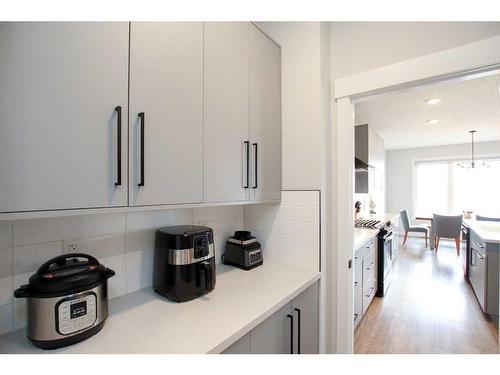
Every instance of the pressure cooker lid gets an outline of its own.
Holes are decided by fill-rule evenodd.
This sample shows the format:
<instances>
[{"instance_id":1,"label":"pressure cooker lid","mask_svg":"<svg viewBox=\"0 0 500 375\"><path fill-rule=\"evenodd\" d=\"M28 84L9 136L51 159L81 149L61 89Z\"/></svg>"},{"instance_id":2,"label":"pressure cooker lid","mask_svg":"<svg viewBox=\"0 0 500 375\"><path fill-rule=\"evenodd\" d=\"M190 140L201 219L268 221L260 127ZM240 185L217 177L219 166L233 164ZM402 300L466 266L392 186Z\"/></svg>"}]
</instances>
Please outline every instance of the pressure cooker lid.
<instances>
[{"instance_id":1,"label":"pressure cooker lid","mask_svg":"<svg viewBox=\"0 0 500 375\"><path fill-rule=\"evenodd\" d=\"M42 265L35 274L30 277L28 285L24 285L15 291L15 297L40 297L54 295L59 295L79 292L96 286L114 275L114 271L105 267L95 258L89 255L80 253L69 253L53 258Z\"/></svg>"}]
</instances>

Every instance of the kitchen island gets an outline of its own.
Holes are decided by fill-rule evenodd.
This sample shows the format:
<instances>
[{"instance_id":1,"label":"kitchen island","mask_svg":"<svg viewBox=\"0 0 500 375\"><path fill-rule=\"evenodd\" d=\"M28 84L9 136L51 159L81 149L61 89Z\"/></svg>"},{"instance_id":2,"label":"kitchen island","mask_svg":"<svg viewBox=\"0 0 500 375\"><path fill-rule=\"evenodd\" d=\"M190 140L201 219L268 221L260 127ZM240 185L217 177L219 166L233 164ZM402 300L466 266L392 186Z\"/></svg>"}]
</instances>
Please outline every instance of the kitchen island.
<instances>
[{"instance_id":1,"label":"kitchen island","mask_svg":"<svg viewBox=\"0 0 500 375\"><path fill-rule=\"evenodd\" d=\"M26 339L25 328L0 336L0 353L24 353L39 354L48 353L89 354L145 354L160 353L164 354L187 353L220 353L237 341L320 279L320 272L280 264L268 262L250 271L246 271L223 265L218 266L217 281L215 289L210 293L194 300L181 303L172 302L154 292L151 287L115 299L109 302L110 314L102 330L94 336L78 344L50 351L46 351L35 347Z\"/></svg>"}]
</instances>

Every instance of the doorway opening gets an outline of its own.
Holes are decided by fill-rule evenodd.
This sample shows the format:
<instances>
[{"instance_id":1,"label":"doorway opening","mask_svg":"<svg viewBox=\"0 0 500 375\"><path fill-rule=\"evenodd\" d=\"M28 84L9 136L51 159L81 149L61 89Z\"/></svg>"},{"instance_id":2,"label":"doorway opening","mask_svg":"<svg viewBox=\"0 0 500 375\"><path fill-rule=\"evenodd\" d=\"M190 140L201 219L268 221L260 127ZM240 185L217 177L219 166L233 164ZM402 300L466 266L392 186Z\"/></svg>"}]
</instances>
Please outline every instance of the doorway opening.
<instances>
[{"instance_id":1,"label":"doorway opening","mask_svg":"<svg viewBox=\"0 0 500 375\"><path fill-rule=\"evenodd\" d=\"M500 183L500 79L498 68L483 71L371 95L356 96L352 98L354 158L353 194L355 227L353 231L353 325L355 353L498 353L498 335L500 224L500 201L497 196Z\"/></svg>"}]
</instances>

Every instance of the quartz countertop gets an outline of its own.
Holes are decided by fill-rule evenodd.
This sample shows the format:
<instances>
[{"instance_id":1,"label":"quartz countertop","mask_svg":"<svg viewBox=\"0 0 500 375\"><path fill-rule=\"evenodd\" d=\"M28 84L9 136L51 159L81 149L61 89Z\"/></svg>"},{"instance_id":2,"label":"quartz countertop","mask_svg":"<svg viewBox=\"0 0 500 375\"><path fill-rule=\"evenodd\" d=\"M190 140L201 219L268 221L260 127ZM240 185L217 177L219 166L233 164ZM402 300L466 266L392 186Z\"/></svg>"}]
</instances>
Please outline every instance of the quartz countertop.
<instances>
[{"instance_id":1,"label":"quartz countertop","mask_svg":"<svg viewBox=\"0 0 500 375\"><path fill-rule=\"evenodd\" d=\"M320 272L269 262L248 272L222 264L218 266L216 286L211 293L191 301L180 303L172 302L155 293L151 287L113 299L109 302L110 313L102 330L91 338L77 344L51 351L47 351L34 347L25 336L25 329L19 330L0 336L0 353L49 353L94 354L133 353L143 354L152 353L220 353L285 305L320 278Z\"/></svg>"},{"instance_id":2,"label":"quartz countertop","mask_svg":"<svg viewBox=\"0 0 500 375\"><path fill-rule=\"evenodd\" d=\"M358 249L371 239L376 236L379 230L378 229L358 228L354 228L354 250ZM361 218L363 219L378 220L384 222L388 221L388 220L392 221L400 215L398 214L388 213L386 214L363 215Z\"/></svg>"},{"instance_id":3,"label":"quartz countertop","mask_svg":"<svg viewBox=\"0 0 500 375\"><path fill-rule=\"evenodd\" d=\"M500 243L500 222L482 221L473 220L469 219L465 219L464 224L475 231L485 242L494 243Z\"/></svg>"}]
</instances>

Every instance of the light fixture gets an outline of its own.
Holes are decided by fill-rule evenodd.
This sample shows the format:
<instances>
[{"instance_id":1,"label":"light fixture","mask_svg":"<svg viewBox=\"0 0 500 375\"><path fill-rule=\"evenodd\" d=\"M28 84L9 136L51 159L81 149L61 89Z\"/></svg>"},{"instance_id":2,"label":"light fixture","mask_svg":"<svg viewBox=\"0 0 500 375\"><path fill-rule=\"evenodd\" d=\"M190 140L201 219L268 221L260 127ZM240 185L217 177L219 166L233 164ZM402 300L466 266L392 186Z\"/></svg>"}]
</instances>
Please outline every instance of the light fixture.
<instances>
[{"instance_id":1,"label":"light fixture","mask_svg":"<svg viewBox=\"0 0 500 375\"><path fill-rule=\"evenodd\" d=\"M429 125L433 125L438 123L440 121L437 119L429 119L431 120L427 120L427 122Z\"/></svg>"},{"instance_id":2,"label":"light fixture","mask_svg":"<svg viewBox=\"0 0 500 375\"><path fill-rule=\"evenodd\" d=\"M442 101L442 98L438 97L434 97L436 98L430 98L426 100L426 103L429 105L433 105L438 103Z\"/></svg>"},{"instance_id":3,"label":"light fixture","mask_svg":"<svg viewBox=\"0 0 500 375\"><path fill-rule=\"evenodd\" d=\"M472 130L468 132L471 134L471 159L470 163L462 162L464 163L457 163L458 166L462 168L469 169L473 169L481 167L489 167L489 166L486 162L482 161L476 161L475 158L474 137L475 132L476 134L476 130Z\"/></svg>"}]
</instances>

